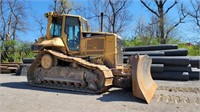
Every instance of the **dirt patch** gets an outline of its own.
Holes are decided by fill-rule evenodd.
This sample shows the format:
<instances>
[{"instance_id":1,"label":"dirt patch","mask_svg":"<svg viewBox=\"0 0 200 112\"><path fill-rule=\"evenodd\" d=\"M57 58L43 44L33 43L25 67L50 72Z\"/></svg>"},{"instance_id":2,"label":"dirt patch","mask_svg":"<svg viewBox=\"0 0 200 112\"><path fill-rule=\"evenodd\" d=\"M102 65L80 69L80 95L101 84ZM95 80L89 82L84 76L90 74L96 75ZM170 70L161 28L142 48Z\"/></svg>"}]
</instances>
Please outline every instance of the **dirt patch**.
<instances>
[{"instance_id":1,"label":"dirt patch","mask_svg":"<svg viewBox=\"0 0 200 112\"><path fill-rule=\"evenodd\" d=\"M163 86L159 86L157 90L165 90L171 92L189 92L200 93L200 89L196 87L195 88L189 87L177 87Z\"/></svg>"},{"instance_id":2,"label":"dirt patch","mask_svg":"<svg viewBox=\"0 0 200 112\"><path fill-rule=\"evenodd\" d=\"M157 89L156 94L154 96L154 100L161 103L170 104L187 104L196 105L200 105L200 86L199 81L190 81L186 82L164 81L160 81L158 82L159 86Z\"/></svg>"},{"instance_id":3,"label":"dirt patch","mask_svg":"<svg viewBox=\"0 0 200 112\"><path fill-rule=\"evenodd\" d=\"M154 97L154 98L157 102L161 102L169 104L175 104L182 103L187 104L191 103L196 105L200 105L200 98L198 97L192 97L184 96L180 95L182 96L178 95L168 95L160 94L156 94Z\"/></svg>"}]
</instances>

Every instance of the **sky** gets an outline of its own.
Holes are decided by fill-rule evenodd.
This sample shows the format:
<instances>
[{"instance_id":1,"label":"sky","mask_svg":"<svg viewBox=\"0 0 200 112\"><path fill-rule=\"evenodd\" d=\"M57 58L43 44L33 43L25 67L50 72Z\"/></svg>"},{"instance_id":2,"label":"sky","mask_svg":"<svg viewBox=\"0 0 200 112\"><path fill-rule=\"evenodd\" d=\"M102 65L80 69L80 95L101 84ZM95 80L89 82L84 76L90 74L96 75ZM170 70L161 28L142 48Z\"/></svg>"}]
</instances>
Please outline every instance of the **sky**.
<instances>
[{"instance_id":1,"label":"sky","mask_svg":"<svg viewBox=\"0 0 200 112\"><path fill-rule=\"evenodd\" d=\"M49 7L50 5L54 5L54 1L52 0L26 0L25 3L28 7L27 8L27 19L29 28L27 32L25 33L20 33L19 35L20 39L26 41L31 42L35 42L33 41L41 36L39 27L38 26L33 17L36 16L40 18L43 18L44 22L44 24L47 24L44 17L44 13L48 12L50 11ZM133 36L134 34L134 32L133 31L136 25L138 19L142 17L143 18L148 22L150 18L152 15L152 13L142 6L142 5L139 0L132 0L129 9L128 9L132 16L132 20L131 20L127 31L123 33L124 36L129 37ZM192 24L191 19L185 19L185 23L179 25L177 31L179 32L179 36L183 42L189 42L200 41L200 38L199 33L198 33L194 30L195 28L194 24ZM178 21L178 16L177 11L179 6L176 6L170 11L168 15L172 21L170 22L174 22ZM78 3L84 6L88 6L88 0L74 0ZM174 0L168 0L168 1L166 5L168 6L173 3ZM187 4L189 3L188 1L190 0L178 0L185 3L183 4ZM187 7L190 7L188 4Z\"/></svg>"}]
</instances>

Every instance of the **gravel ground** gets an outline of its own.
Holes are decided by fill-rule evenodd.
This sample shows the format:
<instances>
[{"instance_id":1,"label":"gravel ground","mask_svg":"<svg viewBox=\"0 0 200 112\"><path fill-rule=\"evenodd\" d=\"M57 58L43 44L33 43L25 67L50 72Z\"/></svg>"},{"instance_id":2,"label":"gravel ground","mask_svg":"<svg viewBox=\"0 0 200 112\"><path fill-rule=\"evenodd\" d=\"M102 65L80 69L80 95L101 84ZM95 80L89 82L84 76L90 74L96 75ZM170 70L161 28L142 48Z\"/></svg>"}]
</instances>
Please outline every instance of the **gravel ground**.
<instances>
[{"instance_id":1,"label":"gravel ground","mask_svg":"<svg viewBox=\"0 0 200 112\"><path fill-rule=\"evenodd\" d=\"M48 112L65 112L63 111L70 112L123 112L136 112L158 112L165 111L169 112L176 111L184 112L187 111L196 112L200 112L200 81L179 82L171 81L156 81L159 86L157 90L153 99L150 104L147 104L143 101L136 98L132 96L132 92L129 92L121 89L115 88L110 89L109 92L99 95L95 95L83 93L50 89L29 86L26 79L26 76L13 76L9 74L0 74L0 112Z\"/></svg>"}]
</instances>

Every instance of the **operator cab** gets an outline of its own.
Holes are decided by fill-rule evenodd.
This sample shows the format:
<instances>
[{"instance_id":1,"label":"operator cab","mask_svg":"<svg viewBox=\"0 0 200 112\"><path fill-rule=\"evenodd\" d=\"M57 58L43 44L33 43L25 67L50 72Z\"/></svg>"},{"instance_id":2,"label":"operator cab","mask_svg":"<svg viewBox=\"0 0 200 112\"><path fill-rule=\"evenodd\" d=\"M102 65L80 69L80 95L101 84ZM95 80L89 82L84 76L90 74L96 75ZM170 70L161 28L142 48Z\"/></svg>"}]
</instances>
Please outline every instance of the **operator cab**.
<instances>
[{"instance_id":1,"label":"operator cab","mask_svg":"<svg viewBox=\"0 0 200 112\"><path fill-rule=\"evenodd\" d=\"M49 23L51 23L50 28L50 34L51 38L62 37L62 31L63 29L66 37L66 40L64 40L68 46L68 49L71 51L79 51L80 45L81 32L85 32L89 31L89 27L87 20L79 16L77 16L66 14L62 14L62 16L57 15L53 16L55 15L52 16L52 21Z\"/></svg>"}]
</instances>

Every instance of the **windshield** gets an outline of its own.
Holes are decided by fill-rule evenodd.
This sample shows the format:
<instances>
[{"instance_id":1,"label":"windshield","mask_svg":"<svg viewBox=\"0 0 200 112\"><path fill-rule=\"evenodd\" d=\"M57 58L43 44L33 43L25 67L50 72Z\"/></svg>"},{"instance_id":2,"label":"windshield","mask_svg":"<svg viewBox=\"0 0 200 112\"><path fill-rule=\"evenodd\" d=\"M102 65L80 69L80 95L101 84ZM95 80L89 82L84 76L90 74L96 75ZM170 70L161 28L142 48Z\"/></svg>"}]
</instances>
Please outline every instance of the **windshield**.
<instances>
[{"instance_id":1,"label":"windshield","mask_svg":"<svg viewBox=\"0 0 200 112\"><path fill-rule=\"evenodd\" d=\"M52 23L50 31L51 36L56 37L57 37L61 36L62 26L62 18L60 17L61 18L56 17L58 18L53 18L52 21Z\"/></svg>"}]
</instances>

